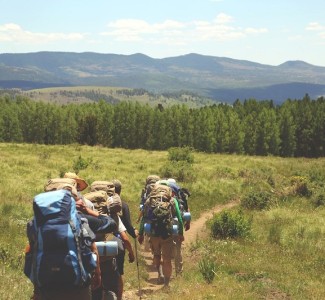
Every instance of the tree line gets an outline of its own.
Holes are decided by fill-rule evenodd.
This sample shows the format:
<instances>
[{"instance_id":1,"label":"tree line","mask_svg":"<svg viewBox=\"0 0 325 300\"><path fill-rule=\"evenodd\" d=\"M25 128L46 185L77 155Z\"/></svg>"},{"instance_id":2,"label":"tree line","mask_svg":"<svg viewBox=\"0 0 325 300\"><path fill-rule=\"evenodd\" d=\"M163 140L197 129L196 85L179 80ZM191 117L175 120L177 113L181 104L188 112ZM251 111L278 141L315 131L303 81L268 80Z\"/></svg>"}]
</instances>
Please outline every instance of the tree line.
<instances>
[{"instance_id":1,"label":"tree line","mask_svg":"<svg viewBox=\"0 0 325 300\"><path fill-rule=\"evenodd\" d=\"M165 150L171 147L188 147L208 153L231 153L253 155L277 155L287 157L320 157L325 156L325 97L320 97L313 101L307 94L302 99L286 100L283 104L275 106L271 100L259 101L252 99L242 101L236 100L233 105L217 104L200 108L190 108L185 105L164 106L153 107L135 102L122 102L113 105L103 101L95 103L60 105L33 101L20 95L14 98L4 94L0 98L0 142L32 143L45 144L69 144L74 143L131 149L140 148L150 150Z\"/></svg>"}]
</instances>

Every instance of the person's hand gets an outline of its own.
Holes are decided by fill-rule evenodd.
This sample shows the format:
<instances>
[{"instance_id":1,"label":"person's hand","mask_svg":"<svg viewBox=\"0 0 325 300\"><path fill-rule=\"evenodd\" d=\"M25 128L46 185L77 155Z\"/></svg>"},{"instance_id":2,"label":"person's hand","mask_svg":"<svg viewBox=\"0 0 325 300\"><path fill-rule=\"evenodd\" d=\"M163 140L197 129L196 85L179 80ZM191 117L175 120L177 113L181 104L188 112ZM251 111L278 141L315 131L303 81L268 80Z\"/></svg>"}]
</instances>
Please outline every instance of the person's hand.
<instances>
[{"instance_id":1,"label":"person's hand","mask_svg":"<svg viewBox=\"0 0 325 300\"><path fill-rule=\"evenodd\" d=\"M136 228L134 231L137 238L139 236L139 232Z\"/></svg>"},{"instance_id":2,"label":"person's hand","mask_svg":"<svg viewBox=\"0 0 325 300\"><path fill-rule=\"evenodd\" d=\"M93 274L92 275L91 285L91 289L94 290L98 289L101 285L101 273L100 268L96 268Z\"/></svg>"},{"instance_id":3,"label":"person's hand","mask_svg":"<svg viewBox=\"0 0 325 300\"><path fill-rule=\"evenodd\" d=\"M142 244L144 240L144 236L142 235L138 235L138 241L141 245Z\"/></svg>"},{"instance_id":4,"label":"person's hand","mask_svg":"<svg viewBox=\"0 0 325 300\"><path fill-rule=\"evenodd\" d=\"M86 212L87 208L82 200L83 199L79 199L77 200L76 201L76 206L77 210L84 212Z\"/></svg>"},{"instance_id":5,"label":"person's hand","mask_svg":"<svg viewBox=\"0 0 325 300\"><path fill-rule=\"evenodd\" d=\"M186 222L185 227L184 225L185 231L188 231L190 228L190 222Z\"/></svg>"},{"instance_id":6,"label":"person's hand","mask_svg":"<svg viewBox=\"0 0 325 300\"><path fill-rule=\"evenodd\" d=\"M135 261L135 257L133 252L129 252L128 257L129 255L129 262L132 263Z\"/></svg>"}]
</instances>

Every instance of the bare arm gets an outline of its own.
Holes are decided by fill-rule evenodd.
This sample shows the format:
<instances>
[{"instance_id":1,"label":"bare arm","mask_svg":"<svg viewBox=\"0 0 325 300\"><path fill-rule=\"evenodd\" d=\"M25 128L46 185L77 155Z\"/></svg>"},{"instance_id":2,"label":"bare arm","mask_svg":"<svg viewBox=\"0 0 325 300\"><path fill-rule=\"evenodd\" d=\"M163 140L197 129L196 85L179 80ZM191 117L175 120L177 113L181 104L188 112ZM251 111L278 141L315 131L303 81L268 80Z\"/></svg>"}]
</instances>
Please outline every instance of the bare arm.
<instances>
[{"instance_id":1,"label":"bare arm","mask_svg":"<svg viewBox=\"0 0 325 300\"><path fill-rule=\"evenodd\" d=\"M129 255L129 262L134 262L135 258L132 246L125 231L121 232L120 231L120 235L123 242L124 246L127 250Z\"/></svg>"}]
</instances>

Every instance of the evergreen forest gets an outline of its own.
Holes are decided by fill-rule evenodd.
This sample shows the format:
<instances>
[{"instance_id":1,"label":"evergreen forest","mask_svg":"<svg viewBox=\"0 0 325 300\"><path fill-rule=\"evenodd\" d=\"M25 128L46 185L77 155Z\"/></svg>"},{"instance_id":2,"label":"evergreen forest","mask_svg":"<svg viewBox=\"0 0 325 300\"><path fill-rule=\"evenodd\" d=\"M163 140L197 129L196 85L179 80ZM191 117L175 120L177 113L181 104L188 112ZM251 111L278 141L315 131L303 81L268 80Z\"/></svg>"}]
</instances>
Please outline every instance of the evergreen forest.
<instances>
[{"instance_id":1,"label":"evergreen forest","mask_svg":"<svg viewBox=\"0 0 325 300\"><path fill-rule=\"evenodd\" d=\"M187 147L207 153L216 153L258 155L264 156L269 155L288 157L325 157L325 98L311 99L307 94L301 99L288 99L280 105L274 105L272 100L259 101L252 99L242 101L236 100L233 105L223 104L216 104L199 108L191 108L185 105L174 105L166 107L162 105L154 107L136 102L125 101L114 104L107 103L103 100L93 103L59 105L51 103L37 102L22 96L12 97L8 95L0 95L0 142L29 143L52 145L61 145L77 143L83 145L100 145L105 147L114 148L155 150L164 150L174 147Z\"/></svg>"}]
</instances>

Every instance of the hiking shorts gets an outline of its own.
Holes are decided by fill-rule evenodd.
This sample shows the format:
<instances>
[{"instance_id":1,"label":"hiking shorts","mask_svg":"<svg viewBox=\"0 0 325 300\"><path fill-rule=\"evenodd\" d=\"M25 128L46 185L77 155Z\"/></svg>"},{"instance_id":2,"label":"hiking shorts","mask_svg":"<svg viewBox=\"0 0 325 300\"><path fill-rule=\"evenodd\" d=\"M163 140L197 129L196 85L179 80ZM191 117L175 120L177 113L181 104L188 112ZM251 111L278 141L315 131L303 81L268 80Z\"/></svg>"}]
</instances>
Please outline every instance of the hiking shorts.
<instances>
[{"instance_id":1,"label":"hiking shorts","mask_svg":"<svg viewBox=\"0 0 325 300\"><path fill-rule=\"evenodd\" d=\"M164 239L160 237L150 237L150 242L153 255L157 256L161 255L163 260L172 260L175 256L175 243L172 236L170 238Z\"/></svg>"}]
</instances>

